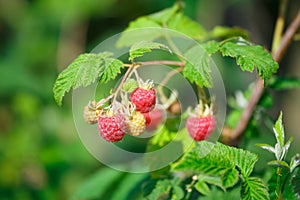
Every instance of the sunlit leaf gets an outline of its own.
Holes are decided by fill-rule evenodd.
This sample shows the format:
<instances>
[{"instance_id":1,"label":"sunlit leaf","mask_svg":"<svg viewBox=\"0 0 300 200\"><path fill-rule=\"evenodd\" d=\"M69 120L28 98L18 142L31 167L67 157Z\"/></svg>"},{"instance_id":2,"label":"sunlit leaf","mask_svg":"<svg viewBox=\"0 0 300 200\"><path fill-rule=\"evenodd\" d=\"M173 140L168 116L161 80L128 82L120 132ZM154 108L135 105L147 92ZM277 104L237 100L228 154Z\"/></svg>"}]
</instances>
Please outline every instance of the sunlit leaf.
<instances>
[{"instance_id":1,"label":"sunlit leaf","mask_svg":"<svg viewBox=\"0 0 300 200\"><path fill-rule=\"evenodd\" d=\"M99 78L99 82L105 83L110 80L115 78L120 72L120 70L123 66L123 64L120 60L112 58L113 53L107 52L101 52L103 53L94 54L92 53L82 54L78 57L64 70L59 74L53 87L54 97L58 105L61 105L63 97L71 88L75 89L81 86L87 86L93 83Z\"/></svg>"},{"instance_id":2,"label":"sunlit leaf","mask_svg":"<svg viewBox=\"0 0 300 200\"><path fill-rule=\"evenodd\" d=\"M172 17L167 23L167 28L177 31L186 35L192 38L197 39L202 39L207 36L207 32L206 31L200 24L186 16L182 13L178 13Z\"/></svg>"},{"instance_id":3,"label":"sunlit leaf","mask_svg":"<svg viewBox=\"0 0 300 200\"><path fill-rule=\"evenodd\" d=\"M165 49L171 52L171 50L165 45L160 43L145 41L141 41L137 43L136 43L130 48L129 53L130 55L129 60L132 61L136 58L140 57L144 55L144 53L150 52L154 49Z\"/></svg>"},{"instance_id":4,"label":"sunlit leaf","mask_svg":"<svg viewBox=\"0 0 300 200\"><path fill-rule=\"evenodd\" d=\"M273 129L275 136L277 141L281 148L282 147L284 146L284 141L285 137L284 128L282 122L282 112L280 112L280 114L277 120Z\"/></svg>"},{"instance_id":5,"label":"sunlit leaf","mask_svg":"<svg viewBox=\"0 0 300 200\"><path fill-rule=\"evenodd\" d=\"M247 41L241 38L234 38L232 39L223 41L220 45L220 50L223 56L227 56L235 58L237 63L243 71L247 71L252 72L254 71L254 67L256 67L259 75L265 80L271 79L272 74L276 73L279 66L277 62L275 62L271 54L265 50L262 46L256 45L252 45Z\"/></svg>"},{"instance_id":6,"label":"sunlit leaf","mask_svg":"<svg viewBox=\"0 0 300 200\"><path fill-rule=\"evenodd\" d=\"M201 87L212 87L212 79L210 74L211 70L209 66L209 56L206 51L204 51L202 47L198 45L188 50L184 55L185 59L186 59L187 63L183 71L183 74L190 82L195 83Z\"/></svg>"}]
</instances>

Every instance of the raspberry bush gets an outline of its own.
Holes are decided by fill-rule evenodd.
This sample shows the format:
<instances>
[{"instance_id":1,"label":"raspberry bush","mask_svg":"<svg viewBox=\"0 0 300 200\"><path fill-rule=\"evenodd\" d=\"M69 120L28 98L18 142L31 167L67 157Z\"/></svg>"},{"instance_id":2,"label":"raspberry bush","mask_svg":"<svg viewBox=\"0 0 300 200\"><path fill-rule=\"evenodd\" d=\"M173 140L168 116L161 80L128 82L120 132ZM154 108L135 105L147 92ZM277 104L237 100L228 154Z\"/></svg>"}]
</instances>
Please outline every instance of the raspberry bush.
<instances>
[{"instance_id":1,"label":"raspberry bush","mask_svg":"<svg viewBox=\"0 0 300 200\"><path fill-rule=\"evenodd\" d=\"M260 155L247 149L249 145L255 145L247 140L260 136L262 131L256 119L271 120L265 111L270 103L267 99L273 98L266 88L276 90L292 88L293 80L277 77L278 64L300 23L299 15L284 35L278 23L274 36L273 46L271 52L262 46L249 41L247 31L234 27L217 27L210 31L205 30L202 26L184 14L180 3L176 3L174 6L153 14L141 17L131 22L115 44L119 48L128 47L127 58L116 58L112 52L88 53L82 54L77 58L63 71L59 74L53 88L55 101L60 105L65 94L71 89L88 86L97 81L101 86L118 78L122 80L109 90L109 94L101 99L91 99L83 110L83 119L90 125L98 123L99 134L106 142L123 143L129 142L126 138L141 136L148 131L156 132L147 142L145 153L154 151L165 146L175 139L182 149L182 156L165 167L147 174L126 174L105 168L82 185L74 195L74 199L102 199L103 189L96 192L88 192L99 190L97 184L101 184L103 188L116 187L120 188L123 199L141 199L133 194L142 194L144 199L242 199L246 200L277 199L300 199L300 170L300 158L299 154L287 159L288 151L293 139L286 142L281 113L275 124L268 122L266 128L273 129L276 140L275 147L262 141L258 146L274 154L276 159L269 162L270 167L265 166L260 172L255 167ZM207 96L207 89L214 87L209 60L214 54L226 59L234 59L238 67L243 71L257 73L258 77L254 84L229 101L230 110L227 115L224 130L218 130L218 120L216 116L218 109L214 107L214 97ZM186 108L181 106L176 89L169 92L165 86L174 75L180 73L193 86L199 102ZM159 83L155 83L151 80L142 80L138 69L150 65L166 65L172 67L172 71ZM172 41L172 36L164 32L165 28L181 33L198 42L195 46L189 46L184 49L179 49L176 43ZM218 131L223 132L217 143L211 141L212 134ZM138 35L132 34L133 29L155 27ZM158 51L169 59L146 60L158 56ZM120 194L109 194L110 199L120 198ZM186 147L187 140L193 141L192 146ZM108 173L110 178L102 180ZM179 126L181 120L186 126ZM107 95L107 90L101 92Z\"/></svg>"}]
</instances>

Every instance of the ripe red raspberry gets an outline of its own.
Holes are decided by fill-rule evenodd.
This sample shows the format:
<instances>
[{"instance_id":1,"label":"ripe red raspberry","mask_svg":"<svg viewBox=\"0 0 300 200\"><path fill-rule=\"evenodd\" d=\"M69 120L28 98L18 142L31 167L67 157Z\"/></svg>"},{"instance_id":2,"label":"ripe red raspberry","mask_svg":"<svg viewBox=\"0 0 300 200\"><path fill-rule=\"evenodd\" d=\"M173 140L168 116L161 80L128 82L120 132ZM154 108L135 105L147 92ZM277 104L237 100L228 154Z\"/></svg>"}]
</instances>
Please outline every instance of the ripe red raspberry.
<instances>
[{"instance_id":1,"label":"ripe red raspberry","mask_svg":"<svg viewBox=\"0 0 300 200\"><path fill-rule=\"evenodd\" d=\"M147 88L143 89L145 88L138 87L140 88L136 88L130 95L130 99L132 103L136 106L136 110L141 112L142 113L146 113L152 110L154 107L156 103L156 93L153 87Z\"/></svg>"},{"instance_id":2,"label":"ripe red raspberry","mask_svg":"<svg viewBox=\"0 0 300 200\"><path fill-rule=\"evenodd\" d=\"M189 112L190 117L187 119L186 126L187 130L189 134L195 141L199 141L204 140L211 136L215 128L216 124L215 119L213 113L213 107L211 104L210 108L206 103L204 106L201 100L198 106L194 109L194 113L190 112L190 109Z\"/></svg>"},{"instance_id":3,"label":"ripe red raspberry","mask_svg":"<svg viewBox=\"0 0 300 200\"><path fill-rule=\"evenodd\" d=\"M199 141L204 140L211 136L211 135L215 128L215 120L214 116L208 116L206 117L189 117L186 123L186 126L190 136L196 141Z\"/></svg>"},{"instance_id":4,"label":"ripe red raspberry","mask_svg":"<svg viewBox=\"0 0 300 200\"><path fill-rule=\"evenodd\" d=\"M124 137L125 133L126 125L124 116L120 114L115 115L107 114L106 115L100 116L98 120L98 127L100 134L106 141L111 142L115 142L119 141Z\"/></svg>"},{"instance_id":5,"label":"ripe red raspberry","mask_svg":"<svg viewBox=\"0 0 300 200\"><path fill-rule=\"evenodd\" d=\"M146 122L145 118L143 114L137 111L134 111L128 118L126 121L126 132L131 135L133 136L137 136L141 134L145 131L146 126Z\"/></svg>"},{"instance_id":6,"label":"ripe red raspberry","mask_svg":"<svg viewBox=\"0 0 300 200\"><path fill-rule=\"evenodd\" d=\"M146 120L146 130L153 131L151 130L155 130L162 121L163 117L163 113L162 110L158 109L155 109L147 113L143 113Z\"/></svg>"}]
</instances>

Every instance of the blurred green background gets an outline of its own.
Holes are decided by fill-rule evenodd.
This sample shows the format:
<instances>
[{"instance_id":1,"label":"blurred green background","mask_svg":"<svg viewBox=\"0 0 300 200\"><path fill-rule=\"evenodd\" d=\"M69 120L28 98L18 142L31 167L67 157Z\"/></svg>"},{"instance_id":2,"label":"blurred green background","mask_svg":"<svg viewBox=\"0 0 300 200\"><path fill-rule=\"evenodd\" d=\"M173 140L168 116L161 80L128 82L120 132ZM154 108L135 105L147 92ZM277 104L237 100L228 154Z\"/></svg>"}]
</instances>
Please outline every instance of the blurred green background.
<instances>
[{"instance_id":1,"label":"blurred green background","mask_svg":"<svg viewBox=\"0 0 300 200\"><path fill-rule=\"evenodd\" d=\"M71 106L71 94L67 95L62 108L57 107L53 98L52 87L57 75L61 71L78 55L83 52L88 52L100 42L113 35L122 31L130 21L139 16L149 14L172 5L174 0L35 0L0 0L0 171L0 199L67 199L86 176L98 169L102 165L89 154L80 141L73 122ZM185 10L187 15L195 19L208 29L212 28L217 25L239 26L249 30L251 35L251 40L270 48L273 28L275 23L278 7L278 1L274 0L186 0ZM299 139L294 142L294 147L300 146L300 129L298 124L300 117L300 91L295 90L276 94L275 106L271 112L276 117L281 108L284 112L284 120L287 132ZM235 91L245 89L249 83L255 79L255 75L242 73L236 68L230 67L235 62L231 61L226 62L216 60L223 77L228 95L233 95ZM282 63L280 73L293 76L300 77L300 71L299 42L292 45ZM287 15L287 22L290 22L300 5L299 0L290 0Z\"/></svg>"}]
</instances>

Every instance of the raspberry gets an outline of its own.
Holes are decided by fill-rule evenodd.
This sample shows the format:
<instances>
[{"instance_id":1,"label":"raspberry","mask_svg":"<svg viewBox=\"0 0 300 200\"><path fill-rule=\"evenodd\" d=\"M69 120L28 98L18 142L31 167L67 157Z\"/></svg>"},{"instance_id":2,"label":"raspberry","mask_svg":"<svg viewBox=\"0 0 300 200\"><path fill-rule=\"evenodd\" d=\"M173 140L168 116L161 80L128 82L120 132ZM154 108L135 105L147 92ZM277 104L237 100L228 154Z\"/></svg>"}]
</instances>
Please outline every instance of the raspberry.
<instances>
[{"instance_id":1,"label":"raspberry","mask_svg":"<svg viewBox=\"0 0 300 200\"><path fill-rule=\"evenodd\" d=\"M131 135L133 136L137 136L141 134L145 131L146 124L146 120L143 114L137 111L134 111L131 116L130 115L126 121L126 132Z\"/></svg>"},{"instance_id":2,"label":"raspberry","mask_svg":"<svg viewBox=\"0 0 300 200\"><path fill-rule=\"evenodd\" d=\"M137 87L130 95L130 99L132 103L136 106L136 110L141 112L142 113L146 113L152 110L154 107L156 103L156 93L153 87L147 88L143 89L145 88Z\"/></svg>"},{"instance_id":3,"label":"raspberry","mask_svg":"<svg viewBox=\"0 0 300 200\"><path fill-rule=\"evenodd\" d=\"M187 119L186 126L187 130L189 134L195 141L199 141L204 140L211 136L215 128L216 123L213 114L213 107L211 104L210 108L207 104L203 105L202 101L200 101L199 105L195 108L194 113L191 113L189 109L189 118Z\"/></svg>"},{"instance_id":4,"label":"raspberry","mask_svg":"<svg viewBox=\"0 0 300 200\"><path fill-rule=\"evenodd\" d=\"M125 119L123 115L119 114L115 115L107 114L106 115L100 116L98 120L98 127L100 134L106 141L111 142L115 142L119 141L124 137L126 126Z\"/></svg>"},{"instance_id":5,"label":"raspberry","mask_svg":"<svg viewBox=\"0 0 300 200\"><path fill-rule=\"evenodd\" d=\"M162 110L158 109L155 109L153 110L148 113L143 113L146 120L146 130L147 130L151 131L156 129L157 127L161 122L163 118L163 115Z\"/></svg>"},{"instance_id":6,"label":"raspberry","mask_svg":"<svg viewBox=\"0 0 300 200\"><path fill-rule=\"evenodd\" d=\"M186 126L190 136L196 141L199 141L207 139L212 133L214 131L215 127L215 120L214 116L208 116L206 117L189 117L187 121Z\"/></svg>"}]
</instances>

